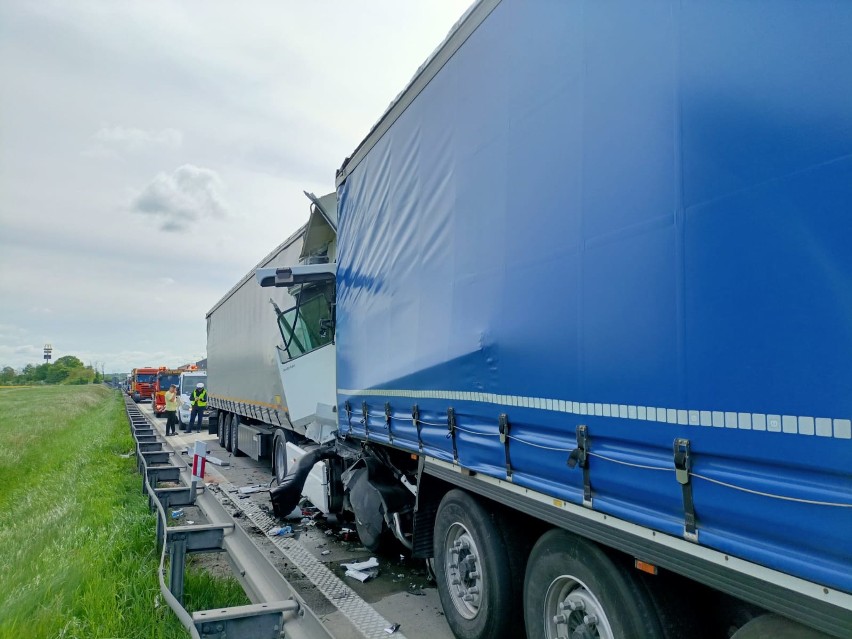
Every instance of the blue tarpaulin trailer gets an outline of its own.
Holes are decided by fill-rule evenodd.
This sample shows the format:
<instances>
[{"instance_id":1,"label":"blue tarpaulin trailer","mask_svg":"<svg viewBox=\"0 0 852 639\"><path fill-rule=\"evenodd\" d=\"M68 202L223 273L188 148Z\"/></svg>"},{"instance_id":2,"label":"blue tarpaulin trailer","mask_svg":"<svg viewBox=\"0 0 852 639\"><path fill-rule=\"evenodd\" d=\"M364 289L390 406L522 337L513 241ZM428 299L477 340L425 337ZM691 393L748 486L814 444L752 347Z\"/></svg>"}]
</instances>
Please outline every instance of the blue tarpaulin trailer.
<instances>
[{"instance_id":1,"label":"blue tarpaulin trailer","mask_svg":"<svg viewBox=\"0 0 852 639\"><path fill-rule=\"evenodd\" d=\"M686 1L628 2L485 0L474 5L339 170L336 332L339 430L347 437L419 456L420 475L616 550L650 562L834 635L852 635L852 93L852 2ZM452 558L443 561L440 534L460 543L473 526L423 533L442 514L421 483L414 532L435 549L438 579L466 578ZM486 606L484 596L445 584L441 595L454 629L471 628ZM544 588L539 606L526 592L527 632L555 638L565 628L550 619L568 599ZM555 557L533 549L525 576L549 577L529 563ZM619 636L619 620L609 619L611 636Z\"/></svg>"}]
</instances>

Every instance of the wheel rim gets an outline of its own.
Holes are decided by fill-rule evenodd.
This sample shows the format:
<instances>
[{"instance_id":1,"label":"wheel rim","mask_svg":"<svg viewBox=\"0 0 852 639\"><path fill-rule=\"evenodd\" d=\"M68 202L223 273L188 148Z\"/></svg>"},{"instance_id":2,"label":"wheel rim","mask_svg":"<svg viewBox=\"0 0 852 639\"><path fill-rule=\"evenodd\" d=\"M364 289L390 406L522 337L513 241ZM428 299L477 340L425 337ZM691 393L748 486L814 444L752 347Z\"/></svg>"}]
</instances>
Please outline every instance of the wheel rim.
<instances>
[{"instance_id":1,"label":"wheel rim","mask_svg":"<svg viewBox=\"0 0 852 639\"><path fill-rule=\"evenodd\" d=\"M286 456L285 451L286 447L282 440L276 438L275 443L275 460L276 478L279 484L286 475Z\"/></svg>"},{"instance_id":2,"label":"wheel rim","mask_svg":"<svg viewBox=\"0 0 852 639\"><path fill-rule=\"evenodd\" d=\"M604 609L594 594L581 580L569 575L563 575L554 580L550 585L545 596L544 613L544 624L547 639L615 639Z\"/></svg>"},{"instance_id":3,"label":"wheel rim","mask_svg":"<svg viewBox=\"0 0 852 639\"><path fill-rule=\"evenodd\" d=\"M444 565L447 584L447 590L456 609L463 618L473 619L478 613L482 604L482 593L484 582L482 564L477 546L473 537L463 524L456 522L449 527L445 540L445 556Z\"/></svg>"}]
</instances>

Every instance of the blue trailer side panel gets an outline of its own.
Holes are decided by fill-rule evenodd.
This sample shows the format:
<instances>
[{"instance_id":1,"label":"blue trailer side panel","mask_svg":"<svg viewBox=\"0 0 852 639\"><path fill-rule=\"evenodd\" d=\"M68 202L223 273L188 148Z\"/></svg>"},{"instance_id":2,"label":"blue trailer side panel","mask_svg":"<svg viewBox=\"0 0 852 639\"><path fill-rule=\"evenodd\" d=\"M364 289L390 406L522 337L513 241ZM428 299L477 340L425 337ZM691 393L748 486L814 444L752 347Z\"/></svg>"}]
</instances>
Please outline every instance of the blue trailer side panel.
<instances>
[{"instance_id":1,"label":"blue trailer side panel","mask_svg":"<svg viewBox=\"0 0 852 639\"><path fill-rule=\"evenodd\" d=\"M583 472L565 465L581 423L591 436L593 508L676 536L684 535L683 494L674 474L673 439L690 440L699 544L852 593L852 265L852 2L826 0L818 3L759 1L560 2L503 0L346 176L339 188L338 379L341 429L388 442L384 403L391 404L394 444L501 478L507 477L507 450L497 432L501 413L509 422L508 468L514 482L578 504L583 500ZM448 437L448 408L455 410L456 436ZM421 413L420 436L410 416L415 404Z\"/></svg>"}]
</instances>

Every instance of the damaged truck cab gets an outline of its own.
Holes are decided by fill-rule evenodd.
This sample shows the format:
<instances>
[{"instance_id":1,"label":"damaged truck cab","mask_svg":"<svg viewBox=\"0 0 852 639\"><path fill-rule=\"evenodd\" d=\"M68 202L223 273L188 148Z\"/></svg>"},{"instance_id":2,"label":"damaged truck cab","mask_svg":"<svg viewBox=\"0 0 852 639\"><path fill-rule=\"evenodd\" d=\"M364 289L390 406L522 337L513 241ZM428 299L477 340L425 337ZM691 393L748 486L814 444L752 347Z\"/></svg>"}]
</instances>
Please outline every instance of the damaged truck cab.
<instances>
[{"instance_id":1,"label":"damaged truck cab","mask_svg":"<svg viewBox=\"0 0 852 639\"><path fill-rule=\"evenodd\" d=\"M339 437L336 389L335 308L336 296L337 201L335 193L319 198L306 193L312 203L298 264L257 269L256 278L260 286L286 288L296 304L283 310L271 299L282 343L276 347L276 361L292 430L281 429L275 433L272 456L273 471L278 484L270 491L274 510L280 517L290 512L304 495L324 513L353 513L359 537L367 548L375 551L394 538L406 548L411 549L416 466L407 455L401 455L397 465L391 459L396 453ZM407 467L407 476L397 466Z\"/></svg>"}]
</instances>

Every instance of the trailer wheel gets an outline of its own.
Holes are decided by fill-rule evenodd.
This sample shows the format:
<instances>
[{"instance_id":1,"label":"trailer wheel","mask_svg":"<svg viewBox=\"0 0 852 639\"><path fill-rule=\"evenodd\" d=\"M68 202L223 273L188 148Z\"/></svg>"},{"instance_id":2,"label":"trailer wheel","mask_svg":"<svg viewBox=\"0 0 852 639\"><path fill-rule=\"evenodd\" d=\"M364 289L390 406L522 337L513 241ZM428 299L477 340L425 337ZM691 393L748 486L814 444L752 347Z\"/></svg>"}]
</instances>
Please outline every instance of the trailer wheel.
<instances>
[{"instance_id":1,"label":"trailer wheel","mask_svg":"<svg viewBox=\"0 0 852 639\"><path fill-rule=\"evenodd\" d=\"M228 413L220 413L218 420L218 424L217 428L219 445L223 448L225 447L225 422L229 415Z\"/></svg>"},{"instance_id":2,"label":"trailer wheel","mask_svg":"<svg viewBox=\"0 0 852 639\"><path fill-rule=\"evenodd\" d=\"M240 417L235 414L232 417L230 429L230 450L235 457L244 455L239 448L239 431Z\"/></svg>"},{"instance_id":3,"label":"trailer wheel","mask_svg":"<svg viewBox=\"0 0 852 639\"><path fill-rule=\"evenodd\" d=\"M512 622L519 606L512 598L512 590L510 563L502 535L496 532L499 527L499 520L496 515L487 511L473 496L455 488L446 494L439 505L434 528L434 564L438 589L444 612L452 630L458 639L499 639L513 637Z\"/></svg>"},{"instance_id":4,"label":"trailer wheel","mask_svg":"<svg viewBox=\"0 0 852 639\"><path fill-rule=\"evenodd\" d=\"M606 639L617 639L623 637L642 637L648 639L661 639L663 634L651 600L644 586L630 569L619 567L598 545L557 528L544 534L535 545L529 559L524 586L524 607L528 639L557 639L561 637L584 637Z\"/></svg>"},{"instance_id":5,"label":"trailer wheel","mask_svg":"<svg viewBox=\"0 0 852 639\"><path fill-rule=\"evenodd\" d=\"M225 423L224 432L224 437L225 441L224 444L226 451L231 452L232 448L231 447L232 442L231 435L232 424L234 415L229 413Z\"/></svg>"}]
</instances>

